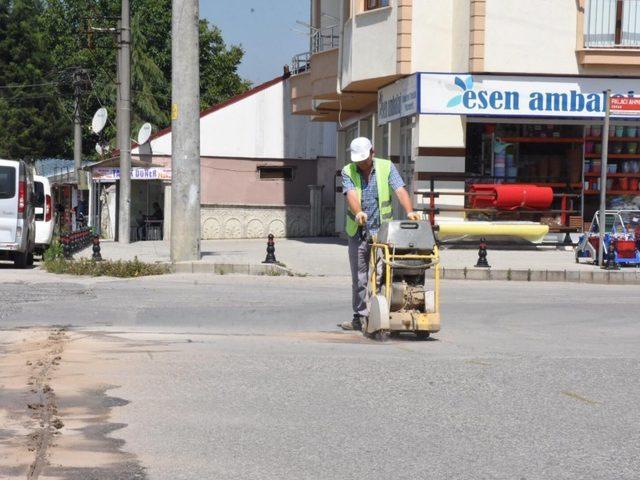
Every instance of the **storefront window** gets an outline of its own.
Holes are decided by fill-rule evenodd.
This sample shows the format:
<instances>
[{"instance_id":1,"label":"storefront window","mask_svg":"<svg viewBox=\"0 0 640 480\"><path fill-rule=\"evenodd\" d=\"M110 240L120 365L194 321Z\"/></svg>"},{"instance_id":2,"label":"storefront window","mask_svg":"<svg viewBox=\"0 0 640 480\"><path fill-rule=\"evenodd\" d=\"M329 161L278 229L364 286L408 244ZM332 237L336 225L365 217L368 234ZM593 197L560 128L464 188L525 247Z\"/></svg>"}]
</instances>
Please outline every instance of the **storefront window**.
<instances>
[{"instance_id":1,"label":"storefront window","mask_svg":"<svg viewBox=\"0 0 640 480\"><path fill-rule=\"evenodd\" d=\"M499 183L520 183L555 184L561 183L569 186L574 183L576 188L580 188L583 138L583 126L543 124L528 125L506 124L470 124L468 133L469 145L467 160L467 171L488 177Z\"/></svg>"},{"instance_id":2,"label":"storefront window","mask_svg":"<svg viewBox=\"0 0 640 480\"><path fill-rule=\"evenodd\" d=\"M531 184L553 188L554 197L553 214L545 216L525 215L527 219L549 223L552 228L569 230L585 228L599 207L602 166L602 124L582 125L483 123L469 123L467 130L467 148L466 159L467 185L482 183L506 184L510 183ZM607 209L640 210L640 128L636 123L620 122L612 124L608 137L607 178ZM509 217L509 212L501 214L503 218Z\"/></svg>"},{"instance_id":3,"label":"storefront window","mask_svg":"<svg viewBox=\"0 0 640 480\"><path fill-rule=\"evenodd\" d=\"M576 217L576 222L581 227L580 208L580 193L583 185L582 180L584 136L584 126L578 125L487 123L469 123L467 133L466 169L471 177L466 180L468 185L480 183L508 184L513 183L551 187L555 196L553 210L560 213L548 214L518 211L501 213L501 218L506 219L510 218L542 221L558 228L568 226L570 216ZM564 202L561 195L566 195Z\"/></svg>"},{"instance_id":4,"label":"storefront window","mask_svg":"<svg viewBox=\"0 0 640 480\"><path fill-rule=\"evenodd\" d=\"M613 209L636 210L640 208L640 155L638 147L640 143L640 129L635 124L613 124L610 129L608 142L607 195L607 208ZM589 220L599 207L600 179L602 168L602 132L600 124L585 127L584 193L585 199L585 221Z\"/></svg>"}]
</instances>

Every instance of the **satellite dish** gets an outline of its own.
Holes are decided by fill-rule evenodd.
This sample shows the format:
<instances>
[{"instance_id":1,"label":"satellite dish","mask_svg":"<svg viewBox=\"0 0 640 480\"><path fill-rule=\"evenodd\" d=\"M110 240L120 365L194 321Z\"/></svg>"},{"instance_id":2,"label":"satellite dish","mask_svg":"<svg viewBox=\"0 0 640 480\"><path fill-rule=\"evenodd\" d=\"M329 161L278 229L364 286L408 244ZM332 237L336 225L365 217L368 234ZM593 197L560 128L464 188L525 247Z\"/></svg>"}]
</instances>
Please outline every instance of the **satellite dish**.
<instances>
[{"instance_id":1,"label":"satellite dish","mask_svg":"<svg viewBox=\"0 0 640 480\"><path fill-rule=\"evenodd\" d=\"M101 156L109 151L109 146L107 145L102 145L98 142L97 144L96 142L95 148L96 152Z\"/></svg>"},{"instance_id":2,"label":"satellite dish","mask_svg":"<svg viewBox=\"0 0 640 480\"><path fill-rule=\"evenodd\" d=\"M149 139L151 135L152 131L152 127L150 123L144 123L140 129L138 133L137 143L140 145L146 143Z\"/></svg>"},{"instance_id":3,"label":"satellite dish","mask_svg":"<svg viewBox=\"0 0 640 480\"><path fill-rule=\"evenodd\" d=\"M108 113L106 108L102 107L103 108L98 109L94 115L92 121L92 131L96 134L100 133L104 128L106 124L108 117Z\"/></svg>"}]
</instances>

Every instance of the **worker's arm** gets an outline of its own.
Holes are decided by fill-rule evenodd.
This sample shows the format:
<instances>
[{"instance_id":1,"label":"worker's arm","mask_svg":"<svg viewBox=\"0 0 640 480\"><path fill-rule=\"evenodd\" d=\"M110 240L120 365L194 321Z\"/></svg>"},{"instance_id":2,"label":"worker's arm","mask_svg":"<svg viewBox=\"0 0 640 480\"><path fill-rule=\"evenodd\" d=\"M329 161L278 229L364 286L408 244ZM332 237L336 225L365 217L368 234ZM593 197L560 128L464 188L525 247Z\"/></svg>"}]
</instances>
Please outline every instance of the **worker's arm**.
<instances>
[{"instance_id":1,"label":"worker's arm","mask_svg":"<svg viewBox=\"0 0 640 480\"><path fill-rule=\"evenodd\" d=\"M354 190L349 190L346 194L346 198L347 204L352 213L356 216L361 210L362 212L361 203L359 199L357 192Z\"/></svg>"},{"instance_id":2,"label":"worker's arm","mask_svg":"<svg viewBox=\"0 0 640 480\"><path fill-rule=\"evenodd\" d=\"M365 224L368 218L366 213L362 209L360 200L358 194L352 181L347 174L343 171L342 175L343 185L343 192L344 192L349 210L355 215L356 222L361 226Z\"/></svg>"},{"instance_id":3,"label":"worker's arm","mask_svg":"<svg viewBox=\"0 0 640 480\"><path fill-rule=\"evenodd\" d=\"M346 196L348 207L351 211L355 215L356 221L361 226L365 224L368 218L367 214L362 210L360 201L357 194L355 190L347 191Z\"/></svg>"},{"instance_id":4,"label":"worker's arm","mask_svg":"<svg viewBox=\"0 0 640 480\"><path fill-rule=\"evenodd\" d=\"M401 205L405 211L409 220L420 220L421 216L420 212L414 212L412 202L410 196L405 187L405 184L400 175L395 165L391 163L391 169L389 179L389 184L391 188L395 193Z\"/></svg>"},{"instance_id":5,"label":"worker's arm","mask_svg":"<svg viewBox=\"0 0 640 480\"><path fill-rule=\"evenodd\" d=\"M405 187L400 187L394 190L399 202L407 214L407 218L411 220L419 220L421 216L419 212L414 212L412 202L408 192Z\"/></svg>"}]
</instances>

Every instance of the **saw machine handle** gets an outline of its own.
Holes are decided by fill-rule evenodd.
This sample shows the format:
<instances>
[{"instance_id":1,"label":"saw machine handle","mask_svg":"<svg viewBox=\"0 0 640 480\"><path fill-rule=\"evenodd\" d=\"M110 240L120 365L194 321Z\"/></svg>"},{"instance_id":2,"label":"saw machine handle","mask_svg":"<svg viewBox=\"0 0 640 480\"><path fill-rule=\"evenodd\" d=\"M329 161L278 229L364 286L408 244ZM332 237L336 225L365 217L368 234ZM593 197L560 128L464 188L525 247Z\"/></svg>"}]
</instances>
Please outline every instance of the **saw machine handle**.
<instances>
[{"instance_id":1,"label":"saw machine handle","mask_svg":"<svg viewBox=\"0 0 640 480\"><path fill-rule=\"evenodd\" d=\"M380 258L383 263L392 267L392 268L409 269L420 269L429 268L437 265L440 263L439 259L434 259L432 262L419 265L407 265L399 264L393 261L387 261L382 255Z\"/></svg>"}]
</instances>

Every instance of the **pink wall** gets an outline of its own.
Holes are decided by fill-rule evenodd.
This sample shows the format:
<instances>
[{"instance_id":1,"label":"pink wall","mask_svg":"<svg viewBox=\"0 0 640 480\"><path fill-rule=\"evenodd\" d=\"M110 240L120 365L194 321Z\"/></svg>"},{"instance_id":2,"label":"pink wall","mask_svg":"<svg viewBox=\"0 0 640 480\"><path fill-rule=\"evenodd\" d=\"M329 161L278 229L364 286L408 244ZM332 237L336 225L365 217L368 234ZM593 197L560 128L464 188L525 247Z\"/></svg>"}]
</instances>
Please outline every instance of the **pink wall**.
<instances>
[{"instance_id":1,"label":"pink wall","mask_svg":"<svg viewBox=\"0 0 640 480\"><path fill-rule=\"evenodd\" d=\"M261 159L201 157L201 204L267 205L309 205L309 191L307 186L318 183L318 160L286 159ZM294 177L292 181L278 180L260 180L257 168L260 166L290 166L294 168ZM154 156L152 161L153 165L171 166L171 158L164 156ZM332 182L325 187L326 194L332 194ZM335 159L322 159L332 166Z\"/></svg>"},{"instance_id":2,"label":"pink wall","mask_svg":"<svg viewBox=\"0 0 640 480\"><path fill-rule=\"evenodd\" d=\"M307 186L317 182L317 160L283 160L223 158L201 158L201 204L274 205L309 205L309 192ZM258 166L289 166L294 168L294 176L292 181L278 180L261 180L257 171Z\"/></svg>"}]
</instances>

